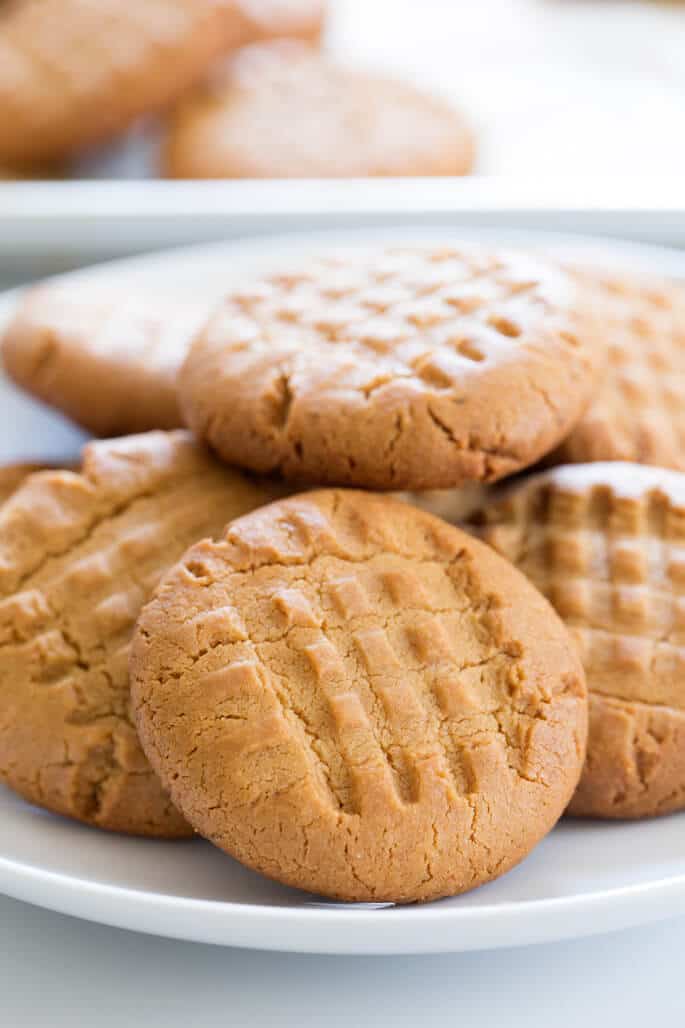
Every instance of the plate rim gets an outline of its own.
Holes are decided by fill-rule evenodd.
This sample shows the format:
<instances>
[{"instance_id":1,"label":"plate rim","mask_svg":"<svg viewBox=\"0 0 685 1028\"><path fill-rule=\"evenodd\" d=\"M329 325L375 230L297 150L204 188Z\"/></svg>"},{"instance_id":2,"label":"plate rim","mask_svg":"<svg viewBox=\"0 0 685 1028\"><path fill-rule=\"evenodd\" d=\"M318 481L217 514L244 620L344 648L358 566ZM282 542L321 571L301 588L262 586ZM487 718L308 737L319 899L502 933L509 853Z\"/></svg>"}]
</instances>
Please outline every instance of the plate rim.
<instances>
[{"instance_id":1,"label":"plate rim","mask_svg":"<svg viewBox=\"0 0 685 1028\"><path fill-rule=\"evenodd\" d=\"M644 882L537 900L521 900L457 909L436 903L369 909L309 904L301 907L179 897L101 882L43 869L0 856L0 888L4 894L56 912L118 928L154 935L210 944L264 950L346 955L358 954L388 955L475 951L581 938L673 917L685 912L685 873ZM394 931L399 923L412 925L412 940ZM420 935L423 929L453 928L453 932ZM266 938L261 933L266 926L272 931ZM37 893L30 890L31 884L41 887ZM475 927L476 936L464 934Z\"/></svg>"}]
</instances>

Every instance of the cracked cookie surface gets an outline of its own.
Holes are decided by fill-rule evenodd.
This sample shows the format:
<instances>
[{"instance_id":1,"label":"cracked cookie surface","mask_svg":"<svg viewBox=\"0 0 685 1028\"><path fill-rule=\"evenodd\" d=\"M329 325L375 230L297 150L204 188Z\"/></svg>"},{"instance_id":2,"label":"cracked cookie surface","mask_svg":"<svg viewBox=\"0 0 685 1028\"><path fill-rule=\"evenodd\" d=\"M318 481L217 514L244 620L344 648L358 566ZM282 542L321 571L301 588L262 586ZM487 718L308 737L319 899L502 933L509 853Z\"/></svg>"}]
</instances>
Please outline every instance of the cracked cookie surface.
<instances>
[{"instance_id":1,"label":"cracked cookie surface","mask_svg":"<svg viewBox=\"0 0 685 1028\"><path fill-rule=\"evenodd\" d=\"M172 114L163 150L162 167L167 177L191 179L253 178L340 178L382 176L439 176L467 174L473 168L475 148L473 133L461 114L451 104L400 80L343 66L299 43L280 42L244 48L219 73L185 97Z\"/></svg>"},{"instance_id":2,"label":"cracked cookie surface","mask_svg":"<svg viewBox=\"0 0 685 1028\"><path fill-rule=\"evenodd\" d=\"M128 653L135 618L163 573L193 541L219 532L229 519L273 498L273 494L213 461L185 432L155 433L85 446L82 472L52 471L32 475L0 510L0 779L27 799L49 809L104 828L140 834L170 836L190 834L190 830L165 793L144 756L129 713Z\"/></svg>"},{"instance_id":3,"label":"cracked cookie surface","mask_svg":"<svg viewBox=\"0 0 685 1028\"><path fill-rule=\"evenodd\" d=\"M194 343L178 380L183 412L190 427L229 463L302 481L402 490L451 488L472 481L493 481L532 463L558 443L582 413L594 386L591 334L595 330L571 277L542 259L469 245L456 249L449 247L374 248L343 252L288 266L234 289Z\"/></svg>"},{"instance_id":4,"label":"cracked cookie surface","mask_svg":"<svg viewBox=\"0 0 685 1028\"><path fill-rule=\"evenodd\" d=\"M474 521L480 536L523 571L552 603L575 639L585 668L590 697L590 728L586 766L569 810L572 814L613 818L638 818L685 808L685 474L629 463L610 463L564 466L529 480L489 506Z\"/></svg>"},{"instance_id":5,"label":"cracked cookie surface","mask_svg":"<svg viewBox=\"0 0 685 1028\"><path fill-rule=\"evenodd\" d=\"M148 757L181 810L197 830L250 867L287 884L345 900L411 902L462 892L501 874L524 857L557 820L577 784L585 749L587 702L583 671L570 638L549 605L516 570L473 538L434 517L391 498L352 491L326 490L289 498L233 522L220 541L193 546L165 578L139 619L131 655L131 686L137 726Z\"/></svg>"},{"instance_id":6,"label":"cracked cookie surface","mask_svg":"<svg viewBox=\"0 0 685 1028\"><path fill-rule=\"evenodd\" d=\"M273 0L261 4L252 0L150 0L133 4L110 0L7 0L0 4L0 161L10 166L62 159L85 147L104 141L124 130L139 116L163 109L202 77L211 60L249 42L291 34L309 39L319 34L323 15L321 0Z\"/></svg>"},{"instance_id":7,"label":"cracked cookie surface","mask_svg":"<svg viewBox=\"0 0 685 1028\"><path fill-rule=\"evenodd\" d=\"M96 436L110 437L156 429L174 429L182 426L176 383L177 375L195 333L199 331L211 312L211 298L144 294L122 288L97 286L75 277L67 282L37 287L26 292L6 330L1 344L2 364L11 379L37 399L57 409Z\"/></svg>"},{"instance_id":8,"label":"cracked cookie surface","mask_svg":"<svg viewBox=\"0 0 685 1028\"><path fill-rule=\"evenodd\" d=\"M577 425L551 457L553 463L621 460L685 470L685 284L628 275L604 275L598 271L583 272L586 285L595 291L597 308L601 315L600 343L607 353L607 362L596 397Z\"/></svg>"}]
</instances>

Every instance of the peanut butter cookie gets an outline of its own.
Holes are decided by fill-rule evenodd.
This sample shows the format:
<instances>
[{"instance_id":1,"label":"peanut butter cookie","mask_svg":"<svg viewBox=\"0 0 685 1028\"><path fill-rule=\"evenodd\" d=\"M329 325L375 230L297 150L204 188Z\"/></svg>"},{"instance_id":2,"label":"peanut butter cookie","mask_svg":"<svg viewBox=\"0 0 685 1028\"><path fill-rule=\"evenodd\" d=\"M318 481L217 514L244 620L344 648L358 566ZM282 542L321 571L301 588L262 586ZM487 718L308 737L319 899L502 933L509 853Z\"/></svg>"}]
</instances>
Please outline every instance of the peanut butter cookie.
<instances>
[{"instance_id":1,"label":"peanut butter cookie","mask_svg":"<svg viewBox=\"0 0 685 1028\"><path fill-rule=\"evenodd\" d=\"M196 300L146 294L134 295L121 289L94 287L76 278L69 282L40 286L27 292L7 330L0 346L4 368L13 381L36 398L57 409L95 435L104 437L182 426L175 379L193 338L209 317L210 300Z\"/></svg>"},{"instance_id":2,"label":"peanut butter cookie","mask_svg":"<svg viewBox=\"0 0 685 1028\"><path fill-rule=\"evenodd\" d=\"M447 489L471 481L493 481L531 464L555 446L579 419L594 390L594 325L583 309L583 297L572 278L543 259L516 252L495 251L469 244L459 247L368 248L296 263L233 290L193 344L179 377L182 410L191 429L229 463L302 481L399 490Z\"/></svg>"},{"instance_id":3,"label":"peanut butter cookie","mask_svg":"<svg viewBox=\"0 0 685 1028\"><path fill-rule=\"evenodd\" d=\"M162 156L162 168L167 177L193 179L251 178L337 178L378 176L465 175L473 169L475 149L473 133L461 113L448 103L398 80L337 65L330 57L288 41L245 48L209 80L183 99L171 118Z\"/></svg>"},{"instance_id":4,"label":"peanut butter cookie","mask_svg":"<svg viewBox=\"0 0 685 1028\"><path fill-rule=\"evenodd\" d=\"M89 445L84 449L82 472L52 471L32 475L0 510L0 779L27 799L49 809L103 828L146 835L183 836L191 831L173 806L144 757L129 715L128 654L133 624L161 575L193 541L218 532L229 519L271 498L267 490L217 464L184 433L157 433Z\"/></svg>"},{"instance_id":5,"label":"peanut butter cookie","mask_svg":"<svg viewBox=\"0 0 685 1028\"><path fill-rule=\"evenodd\" d=\"M247 865L289 885L345 900L410 902L462 892L499 875L520 861L557 820L575 788L585 753L587 702L582 667L567 632L549 605L522 575L482 544L436 518L389 497L357 492L320 491L289 498L235 521L219 541L194 545L164 580L138 621L131 658L132 694L141 741L152 764L183 813L201 833Z\"/></svg>"},{"instance_id":6,"label":"peanut butter cookie","mask_svg":"<svg viewBox=\"0 0 685 1028\"><path fill-rule=\"evenodd\" d=\"M608 818L637 818L685 808L685 474L626 463L599 463L561 467L525 482L498 502L487 507L475 521L483 538L520 568L551 602L574 636L585 668L590 696L590 728L587 760L579 787L570 806L570 813Z\"/></svg>"}]
</instances>

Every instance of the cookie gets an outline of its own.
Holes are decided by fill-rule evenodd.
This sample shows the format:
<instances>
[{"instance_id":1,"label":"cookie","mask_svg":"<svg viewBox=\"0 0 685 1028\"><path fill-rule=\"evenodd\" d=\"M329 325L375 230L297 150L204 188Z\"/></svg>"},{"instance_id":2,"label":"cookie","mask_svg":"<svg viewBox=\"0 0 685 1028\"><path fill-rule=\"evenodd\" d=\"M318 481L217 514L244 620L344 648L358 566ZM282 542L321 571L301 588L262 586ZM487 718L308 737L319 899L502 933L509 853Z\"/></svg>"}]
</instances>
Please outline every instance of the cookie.
<instances>
[{"instance_id":1,"label":"cookie","mask_svg":"<svg viewBox=\"0 0 685 1028\"><path fill-rule=\"evenodd\" d=\"M205 74L208 62L248 42L294 32L310 39L321 31L322 1L273 0L265 5L251 0L157 0L153 3L123 4L118 0L63 0L58 4L47 4L42 0L13 0L0 6L0 163L18 166L63 158L84 147L110 139L142 115L161 110L176 99Z\"/></svg>"},{"instance_id":2,"label":"cookie","mask_svg":"<svg viewBox=\"0 0 685 1028\"><path fill-rule=\"evenodd\" d=\"M462 115L449 104L406 83L372 73L341 67L328 56L288 42L244 48L210 80L183 99L172 115L162 152L162 171L167 177L185 179L261 178L338 178L380 176L462 175L472 171L475 149L473 134Z\"/></svg>"},{"instance_id":3,"label":"cookie","mask_svg":"<svg viewBox=\"0 0 685 1028\"><path fill-rule=\"evenodd\" d=\"M41 286L27 292L3 338L0 352L7 375L31 395L57 409L95 435L107 437L158 429L170 429L182 426L176 386L177 373L194 336L208 318L211 305L208 299L177 298L150 294L131 295L130 290L97 287L76 278L68 282Z\"/></svg>"},{"instance_id":4,"label":"cookie","mask_svg":"<svg viewBox=\"0 0 685 1028\"><path fill-rule=\"evenodd\" d=\"M102 828L145 835L182 836L191 832L165 793L143 755L129 713L128 654L134 621L160 577L192 542L219 531L228 520L271 498L272 493L214 462L185 432L157 433L88 445L84 450L82 472L52 471L31 475L0 511L0 779L32 803Z\"/></svg>"},{"instance_id":5,"label":"cookie","mask_svg":"<svg viewBox=\"0 0 685 1028\"><path fill-rule=\"evenodd\" d=\"M584 297L571 277L541 258L466 244L459 247L367 248L289 265L233 290L195 341L179 377L182 410L188 425L229 463L304 481L396 490L444 489L475 481L494 481L540 459L567 434L589 401L594 385L592 317L583 310Z\"/></svg>"},{"instance_id":6,"label":"cookie","mask_svg":"<svg viewBox=\"0 0 685 1028\"><path fill-rule=\"evenodd\" d=\"M606 818L638 818L685 808L685 474L626 463L599 463L562 467L532 478L476 518L482 537L521 569L552 603L574 636L585 668L590 697L590 728L587 761L570 813Z\"/></svg>"},{"instance_id":7,"label":"cookie","mask_svg":"<svg viewBox=\"0 0 685 1028\"><path fill-rule=\"evenodd\" d=\"M330 490L296 496L233 522L220 541L194 545L164 580L138 621L131 656L132 694L141 741L150 760L181 810L199 832L248 866L289 885L344 900L409 902L462 892L499 875L519 861L555 823L575 788L584 756L587 703L583 671L570 638L549 605L516 570L477 541L436 518L387 496Z\"/></svg>"},{"instance_id":8,"label":"cookie","mask_svg":"<svg viewBox=\"0 0 685 1028\"><path fill-rule=\"evenodd\" d=\"M2 505L16 490L29 475L42 469L43 465L23 463L3 466L0 466L0 505Z\"/></svg>"},{"instance_id":9,"label":"cookie","mask_svg":"<svg viewBox=\"0 0 685 1028\"><path fill-rule=\"evenodd\" d=\"M625 460L685 470L685 284L626 275L620 276L586 272L587 285L596 290L602 315L602 340L608 352L608 363L602 385L589 409L552 458L554 463Z\"/></svg>"}]
</instances>

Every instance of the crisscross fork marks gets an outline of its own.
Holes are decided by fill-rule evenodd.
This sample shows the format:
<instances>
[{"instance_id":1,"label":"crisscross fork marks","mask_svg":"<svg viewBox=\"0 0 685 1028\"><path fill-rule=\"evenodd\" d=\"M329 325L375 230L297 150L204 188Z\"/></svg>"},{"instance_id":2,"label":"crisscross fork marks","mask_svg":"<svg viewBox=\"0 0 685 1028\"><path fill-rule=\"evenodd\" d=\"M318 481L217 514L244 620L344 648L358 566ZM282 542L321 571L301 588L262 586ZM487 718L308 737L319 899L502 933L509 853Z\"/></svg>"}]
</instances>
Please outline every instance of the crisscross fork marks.
<instances>
[{"instance_id":1,"label":"crisscross fork marks","mask_svg":"<svg viewBox=\"0 0 685 1028\"><path fill-rule=\"evenodd\" d=\"M634 487L624 493L611 485L611 470L605 471L607 483L573 486L565 486L552 472L507 499L486 518L485 538L520 567L551 602L575 636L593 690L631 701L666 703L677 709L685 708L685 696L679 684L685 671L685 511L668 497L667 473L643 468L640 473L654 479L642 492ZM631 477L631 465L605 465L616 473ZM568 471L581 477L585 469L578 467Z\"/></svg>"},{"instance_id":2,"label":"crisscross fork marks","mask_svg":"<svg viewBox=\"0 0 685 1028\"><path fill-rule=\"evenodd\" d=\"M466 794L474 784L466 733L451 729L484 712L475 678L467 685L443 619L443 612L431 610L431 599L425 586L410 569L386 571L371 591L354 568L322 586L349 631L325 625L306 633L300 643L295 630L290 645L304 655L309 668L298 670L298 676L314 675L312 684L304 686L312 709L323 701L327 714L310 717L301 702L296 706L284 678L279 679L278 699L291 719L294 714L302 726L301 738L318 777L322 768L333 803L346 813L361 813L365 805L421 802L423 789L439 786L453 797ZM274 603L293 629L310 627L321 621L301 591L291 587L276 594ZM405 625L402 602L410 595L417 612L417 623ZM440 571L450 592L455 586L446 569ZM481 645L482 664L493 657ZM496 732L493 740L501 749L505 741ZM402 652L395 651L400 639ZM505 663L514 658L503 655Z\"/></svg>"}]
</instances>

